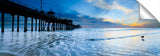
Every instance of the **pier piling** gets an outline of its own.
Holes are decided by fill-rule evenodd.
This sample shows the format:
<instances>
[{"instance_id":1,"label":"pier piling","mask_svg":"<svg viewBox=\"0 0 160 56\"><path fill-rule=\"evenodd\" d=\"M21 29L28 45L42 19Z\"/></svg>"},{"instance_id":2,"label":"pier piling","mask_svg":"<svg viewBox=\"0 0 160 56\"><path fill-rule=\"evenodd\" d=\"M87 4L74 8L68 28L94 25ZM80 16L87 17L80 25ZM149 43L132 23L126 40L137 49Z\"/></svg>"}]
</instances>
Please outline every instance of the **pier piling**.
<instances>
[{"instance_id":1,"label":"pier piling","mask_svg":"<svg viewBox=\"0 0 160 56\"><path fill-rule=\"evenodd\" d=\"M39 18L39 30L38 31L42 30L41 29L40 25L41 27L41 20Z\"/></svg>"},{"instance_id":2,"label":"pier piling","mask_svg":"<svg viewBox=\"0 0 160 56\"><path fill-rule=\"evenodd\" d=\"M43 20L41 20L41 30L43 30Z\"/></svg>"},{"instance_id":3,"label":"pier piling","mask_svg":"<svg viewBox=\"0 0 160 56\"><path fill-rule=\"evenodd\" d=\"M19 15L17 15L17 32L19 32Z\"/></svg>"},{"instance_id":4,"label":"pier piling","mask_svg":"<svg viewBox=\"0 0 160 56\"><path fill-rule=\"evenodd\" d=\"M33 31L33 16L31 19L31 31Z\"/></svg>"},{"instance_id":5,"label":"pier piling","mask_svg":"<svg viewBox=\"0 0 160 56\"><path fill-rule=\"evenodd\" d=\"M14 30L14 15L12 15L12 33Z\"/></svg>"},{"instance_id":6,"label":"pier piling","mask_svg":"<svg viewBox=\"0 0 160 56\"><path fill-rule=\"evenodd\" d=\"M24 32L28 31L27 30L27 16L25 16L24 28Z\"/></svg>"},{"instance_id":7,"label":"pier piling","mask_svg":"<svg viewBox=\"0 0 160 56\"><path fill-rule=\"evenodd\" d=\"M52 30L55 30L55 23L52 23Z\"/></svg>"},{"instance_id":8,"label":"pier piling","mask_svg":"<svg viewBox=\"0 0 160 56\"><path fill-rule=\"evenodd\" d=\"M50 28L50 22L48 22L47 29L49 32Z\"/></svg>"},{"instance_id":9,"label":"pier piling","mask_svg":"<svg viewBox=\"0 0 160 56\"><path fill-rule=\"evenodd\" d=\"M2 10L2 27L1 25L2 29L1 27L1 32L4 32L4 12Z\"/></svg>"},{"instance_id":10,"label":"pier piling","mask_svg":"<svg viewBox=\"0 0 160 56\"><path fill-rule=\"evenodd\" d=\"M43 20L39 20L41 21L40 24L40 32L42 29Z\"/></svg>"},{"instance_id":11,"label":"pier piling","mask_svg":"<svg viewBox=\"0 0 160 56\"><path fill-rule=\"evenodd\" d=\"M37 30L37 19L35 19L35 30Z\"/></svg>"}]
</instances>

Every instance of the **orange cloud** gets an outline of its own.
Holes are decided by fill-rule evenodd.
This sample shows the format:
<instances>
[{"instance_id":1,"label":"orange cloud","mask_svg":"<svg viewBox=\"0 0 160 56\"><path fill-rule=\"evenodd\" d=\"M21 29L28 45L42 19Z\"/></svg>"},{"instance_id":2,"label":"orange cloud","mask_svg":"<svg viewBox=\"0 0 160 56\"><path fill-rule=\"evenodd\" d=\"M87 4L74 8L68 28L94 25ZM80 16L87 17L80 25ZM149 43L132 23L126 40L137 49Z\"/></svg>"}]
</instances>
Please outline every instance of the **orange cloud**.
<instances>
[{"instance_id":1,"label":"orange cloud","mask_svg":"<svg viewBox=\"0 0 160 56\"><path fill-rule=\"evenodd\" d=\"M104 22L108 21L113 23L117 23L125 26L136 27L142 27L148 24L151 24L148 22L142 22L136 21L132 23L130 22L132 24L127 24L122 21L126 19L122 18L121 20L118 19L114 20L106 18L106 19L101 20Z\"/></svg>"},{"instance_id":2,"label":"orange cloud","mask_svg":"<svg viewBox=\"0 0 160 56\"><path fill-rule=\"evenodd\" d=\"M143 26L148 23L146 22L141 23L135 22L131 25L128 25L132 27L135 26Z\"/></svg>"},{"instance_id":3,"label":"orange cloud","mask_svg":"<svg viewBox=\"0 0 160 56\"><path fill-rule=\"evenodd\" d=\"M116 19L116 22L120 22L120 20L118 19Z\"/></svg>"},{"instance_id":4,"label":"orange cloud","mask_svg":"<svg viewBox=\"0 0 160 56\"><path fill-rule=\"evenodd\" d=\"M127 24L121 24L127 26L129 25Z\"/></svg>"}]
</instances>

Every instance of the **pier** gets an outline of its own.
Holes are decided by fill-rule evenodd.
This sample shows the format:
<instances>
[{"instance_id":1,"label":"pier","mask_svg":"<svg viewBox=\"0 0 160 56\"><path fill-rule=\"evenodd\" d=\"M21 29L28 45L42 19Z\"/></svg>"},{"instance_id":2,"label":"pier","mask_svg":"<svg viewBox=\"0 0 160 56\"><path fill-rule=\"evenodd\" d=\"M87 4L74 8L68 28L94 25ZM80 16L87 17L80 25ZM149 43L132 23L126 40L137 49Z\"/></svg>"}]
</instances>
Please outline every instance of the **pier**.
<instances>
[{"instance_id":1,"label":"pier","mask_svg":"<svg viewBox=\"0 0 160 56\"><path fill-rule=\"evenodd\" d=\"M54 16L54 12L50 11L46 13L43 11L39 11L36 9L29 8L25 6L18 4L8 0L0 0L0 7L1 17L2 15L1 20L2 18L1 23L2 21L1 26L1 32L4 32L4 27L5 13L12 15L12 31L16 31L14 29L14 25L15 21L14 20L16 15L17 17L17 22L16 20L17 26L17 32L19 32L19 20L21 19L20 16L24 16L24 32L27 32L28 28L27 26L28 20L28 18L31 18L31 31L35 30L42 31L58 30L71 30L76 28L80 28L80 25L74 25L72 20L69 20L65 18L61 18ZM35 28L33 28L33 19L35 19ZM37 21L38 20L40 21Z\"/></svg>"}]
</instances>

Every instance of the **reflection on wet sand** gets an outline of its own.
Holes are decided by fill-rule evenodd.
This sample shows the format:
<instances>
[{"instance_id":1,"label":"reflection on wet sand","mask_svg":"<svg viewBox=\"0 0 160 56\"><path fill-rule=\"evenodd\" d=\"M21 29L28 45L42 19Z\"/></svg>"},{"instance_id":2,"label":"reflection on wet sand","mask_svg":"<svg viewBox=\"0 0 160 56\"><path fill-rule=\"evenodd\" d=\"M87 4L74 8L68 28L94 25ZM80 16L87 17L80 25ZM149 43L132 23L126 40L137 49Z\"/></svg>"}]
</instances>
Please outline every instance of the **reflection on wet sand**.
<instances>
[{"instance_id":1,"label":"reflection on wet sand","mask_svg":"<svg viewBox=\"0 0 160 56\"><path fill-rule=\"evenodd\" d=\"M19 33L11 32L11 37L8 37L7 41L4 42L10 41L9 42L9 44L3 45L3 39L4 35L7 35L5 34L1 34L0 44L0 48L2 49L12 51L10 52L15 52L19 53L18 55L22 54L28 56L34 56L32 55L37 56L43 55L41 56L49 55L53 56L55 55L51 53L54 53L50 51L50 48L52 48L56 45L61 43L58 41L62 41L66 39L63 37L67 37L62 35L60 36L55 35L57 34L50 34L46 36L41 36L37 35L42 33L37 32L33 32L27 33L29 32L23 33ZM10 55L10 53L6 54L8 53L1 53L0 55ZM4 47L7 48L7 49L4 49L5 48L2 46L6 46Z\"/></svg>"},{"instance_id":2,"label":"reflection on wet sand","mask_svg":"<svg viewBox=\"0 0 160 56\"><path fill-rule=\"evenodd\" d=\"M160 42L160 38L158 37L160 32L156 30L152 30L152 32L147 30L141 29L143 30L131 30L119 29L118 31L110 29L108 29L113 31L107 31L107 29L90 29L92 30L88 31L85 29L80 29L78 30L73 31L69 31L45 32L46 31L39 32L35 31L31 32L9 32L1 33L0 42L0 56L3 55L10 55L10 54L22 56L122 56L126 55L133 56L154 56L159 55L160 51L158 51L160 48L159 49ZM142 35L145 35L145 37L141 38Z\"/></svg>"},{"instance_id":3,"label":"reflection on wet sand","mask_svg":"<svg viewBox=\"0 0 160 56\"><path fill-rule=\"evenodd\" d=\"M19 33L17 31L16 43L18 46L19 42L18 44L19 40Z\"/></svg>"},{"instance_id":4,"label":"reflection on wet sand","mask_svg":"<svg viewBox=\"0 0 160 56\"><path fill-rule=\"evenodd\" d=\"M144 41L144 39L140 39L143 41Z\"/></svg>"},{"instance_id":5,"label":"reflection on wet sand","mask_svg":"<svg viewBox=\"0 0 160 56\"><path fill-rule=\"evenodd\" d=\"M1 33L0 42L0 50L3 49L3 43L4 33Z\"/></svg>"},{"instance_id":6,"label":"reflection on wet sand","mask_svg":"<svg viewBox=\"0 0 160 56\"><path fill-rule=\"evenodd\" d=\"M15 56L17 55L6 53L0 53L0 56Z\"/></svg>"},{"instance_id":7,"label":"reflection on wet sand","mask_svg":"<svg viewBox=\"0 0 160 56\"><path fill-rule=\"evenodd\" d=\"M125 34L122 33L122 35L120 34L121 35L116 35L117 37L111 36L111 35L115 34L119 34L119 32L105 32L105 34L104 34L106 38L94 39L88 39L91 41L104 41L104 44L105 48L102 48L98 51L101 51L97 54L103 56L108 56L108 54L112 53L111 56L113 55L114 56L128 55L131 56L129 55L133 56L131 55L136 56L140 56L153 55L147 52L148 51L144 44L146 42L141 42L144 41L144 37L144 36L143 37L143 38L141 38L142 36L140 35L145 35L149 36L148 35L156 34L155 35L160 33L160 32L156 32L152 33L148 32L148 34L147 31L142 31L140 32L135 30L135 31L133 30L128 32L127 32L126 36ZM142 34L141 32L146 32L147 33ZM129 36L127 36L129 34L133 34ZM123 35L123 37L120 37L118 36L122 36ZM132 54L135 53L137 54Z\"/></svg>"}]
</instances>

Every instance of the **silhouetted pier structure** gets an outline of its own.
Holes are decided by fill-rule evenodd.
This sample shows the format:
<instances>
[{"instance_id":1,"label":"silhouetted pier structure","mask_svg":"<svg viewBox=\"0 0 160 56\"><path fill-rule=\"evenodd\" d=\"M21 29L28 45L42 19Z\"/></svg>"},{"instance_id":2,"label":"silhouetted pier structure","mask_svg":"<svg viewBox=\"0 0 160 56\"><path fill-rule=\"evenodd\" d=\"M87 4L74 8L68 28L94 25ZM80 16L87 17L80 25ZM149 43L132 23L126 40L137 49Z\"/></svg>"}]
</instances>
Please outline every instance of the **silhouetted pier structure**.
<instances>
[{"instance_id":1,"label":"silhouetted pier structure","mask_svg":"<svg viewBox=\"0 0 160 56\"><path fill-rule=\"evenodd\" d=\"M31 19L31 31L33 31L33 19L35 19L35 30L41 31L48 30L48 31L53 30L69 30L73 29L78 28L81 26L79 25L74 25L72 22L72 20L64 19L53 16L54 14L54 12L50 11L46 13L43 12L45 11L39 11L35 9L32 9L16 3L12 2L8 0L0 0L0 10L2 18L1 31L4 32L4 23L5 15L3 14L7 13L12 15L12 31L14 31L14 22L15 24L14 20L15 16L14 18L15 14L17 17L17 31L19 31L19 21L20 17L18 16L24 16L24 32L28 31L27 30L28 17L32 18ZM39 21L39 22L37 21L38 19ZM39 25L37 24L38 22L39 24ZM37 28L38 27L40 28Z\"/></svg>"}]
</instances>

